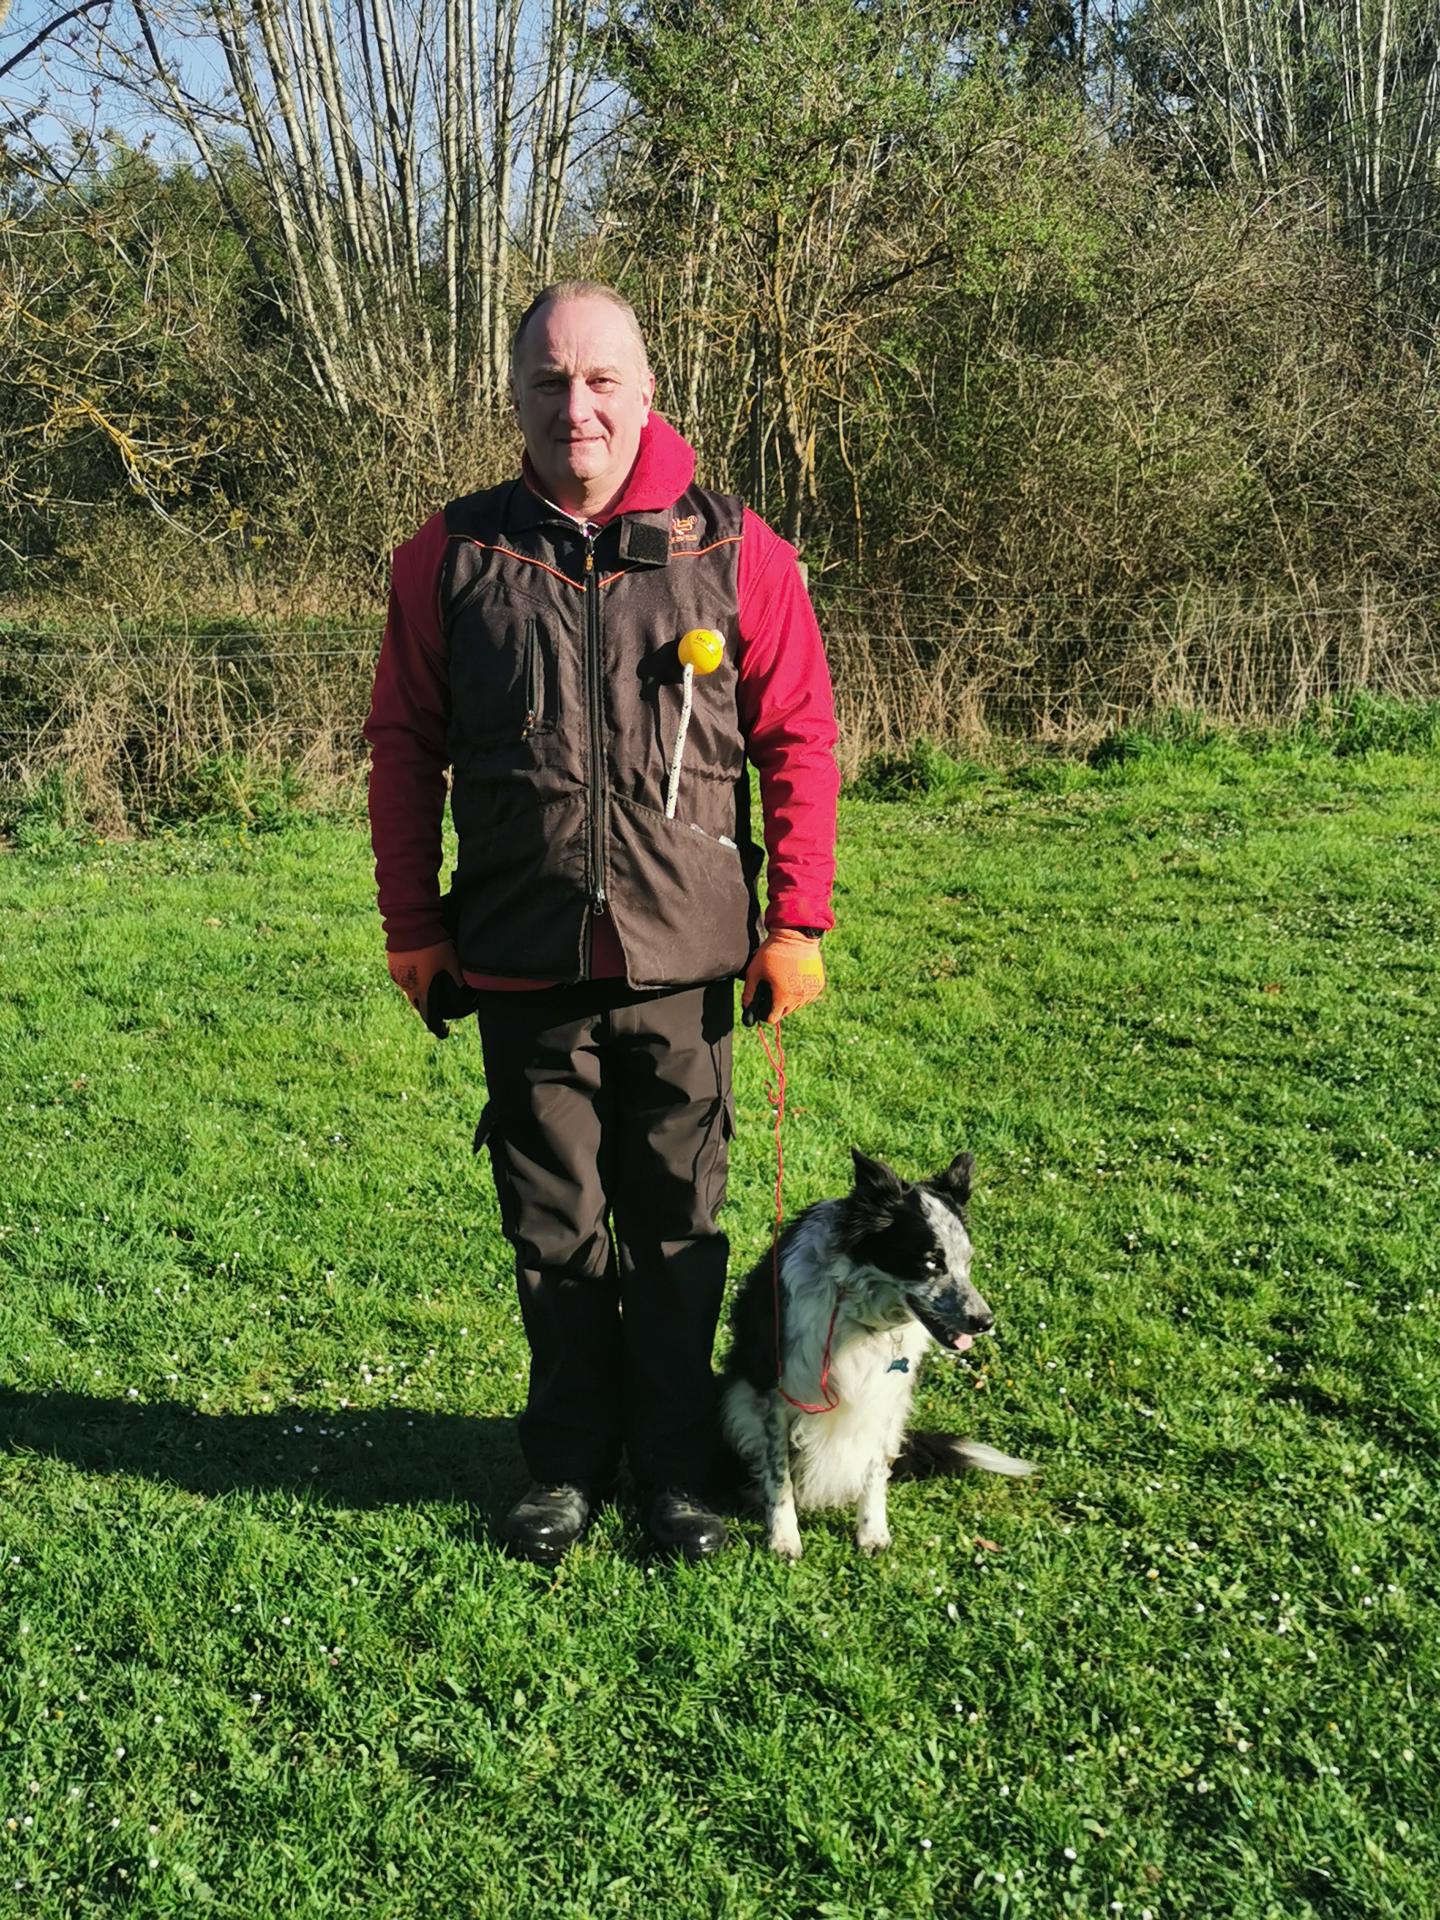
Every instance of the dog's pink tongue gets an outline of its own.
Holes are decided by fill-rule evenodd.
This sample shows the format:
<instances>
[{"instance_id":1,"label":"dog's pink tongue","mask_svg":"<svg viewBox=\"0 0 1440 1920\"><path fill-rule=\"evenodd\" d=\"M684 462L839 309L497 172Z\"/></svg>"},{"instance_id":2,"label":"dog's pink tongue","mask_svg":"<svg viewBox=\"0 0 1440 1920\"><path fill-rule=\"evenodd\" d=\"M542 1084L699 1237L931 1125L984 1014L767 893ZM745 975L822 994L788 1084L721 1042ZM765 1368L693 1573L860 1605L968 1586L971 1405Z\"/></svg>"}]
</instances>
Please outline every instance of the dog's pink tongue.
<instances>
[{"instance_id":1,"label":"dog's pink tongue","mask_svg":"<svg viewBox=\"0 0 1440 1920\"><path fill-rule=\"evenodd\" d=\"M974 1345L974 1337L964 1333L955 1335L953 1343L955 1350L962 1353L967 1351Z\"/></svg>"}]
</instances>

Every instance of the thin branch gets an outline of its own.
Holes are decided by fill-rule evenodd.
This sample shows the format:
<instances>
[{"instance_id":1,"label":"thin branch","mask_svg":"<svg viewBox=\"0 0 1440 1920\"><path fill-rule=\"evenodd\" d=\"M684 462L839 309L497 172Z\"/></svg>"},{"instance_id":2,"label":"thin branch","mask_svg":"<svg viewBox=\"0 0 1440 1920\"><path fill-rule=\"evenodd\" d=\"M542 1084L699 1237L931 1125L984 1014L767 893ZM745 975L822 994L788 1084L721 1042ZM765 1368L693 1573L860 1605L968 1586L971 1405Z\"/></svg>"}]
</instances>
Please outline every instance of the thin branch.
<instances>
[{"instance_id":1,"label":"thin branch","mask_svg":"<svg viewBox=\"0 0 1440 1920\"><path fill-rule=\"evenodd\" d=\"M49 22L36 33L30 41L0 67L0 80L4 78L33 52L69 22L85 14L111 5L113 0L81 0L81 2Z\"/></svg>"}]
</instances>

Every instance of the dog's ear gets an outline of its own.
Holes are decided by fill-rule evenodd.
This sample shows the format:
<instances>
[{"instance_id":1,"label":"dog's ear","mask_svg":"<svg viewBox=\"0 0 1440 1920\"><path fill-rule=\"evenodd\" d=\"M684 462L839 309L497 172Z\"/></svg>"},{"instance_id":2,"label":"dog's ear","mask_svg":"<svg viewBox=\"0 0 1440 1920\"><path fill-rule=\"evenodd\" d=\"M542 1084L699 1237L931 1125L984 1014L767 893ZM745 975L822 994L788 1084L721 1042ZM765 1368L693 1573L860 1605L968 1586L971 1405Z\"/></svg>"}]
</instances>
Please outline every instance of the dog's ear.
<instances>
[{"instance_id":1,"label":"dog's ear","mask_svg":"<svg viewBox=\"0 0 1440 1920\"><path fill-rule=\"evenodd\" d=\"M898 1201L903 1197L905 1187L899 1176L885 1163L868 1157L857 1147L852 1147L855 1178L855 1191L867 1198Z\"/></svg>"},{"instance_id":2,"label":"dog's ear","mask_svg":"<svg viewBox=\"0 0 1440 1920\"><path fill-rule=\"evenodd\" d=\"M964 1206L970 1198L974 1165L974 1154L968 1151L963 1151L957 1155L946 1170L937 1176L932 1184L960 1206Z\"/></svg>"}]
</instances>

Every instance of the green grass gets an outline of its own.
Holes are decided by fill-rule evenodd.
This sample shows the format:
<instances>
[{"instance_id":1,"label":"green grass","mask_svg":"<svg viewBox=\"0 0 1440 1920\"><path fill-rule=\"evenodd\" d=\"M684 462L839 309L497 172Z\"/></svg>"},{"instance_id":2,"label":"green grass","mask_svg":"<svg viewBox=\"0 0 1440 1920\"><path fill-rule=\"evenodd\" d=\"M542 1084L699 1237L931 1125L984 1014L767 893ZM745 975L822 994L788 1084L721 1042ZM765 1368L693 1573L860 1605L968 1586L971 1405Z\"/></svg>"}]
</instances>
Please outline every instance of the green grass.
<instances>
[{"instance_id":1,"label":"green grass","mask_svg":"<svg viewBox=\"0 0 1440 1920\"><path fill-rule=\"evenodd\" d=\"M353 822L188 832L112 847L61 829L0 860L0 1046L8 1165L0 1212L0 1915L733 1916L1426 1916L1440 1911L1437 1575L1440 756L1158 739L1099 765L953 770L914 802L847 801L829 995L790 1024L789 1206L840 1190L852 1140L918 1174L975 1149L977 1273L1000 1327L976 1365L931 1363L921 1414L1040 1462L1037 1478L897 1488L890 1555L862 1561L843 1518L810 1517L799 1567L772 1565L754 1527L712 1568L652 1565L632 1515L615 1508L553 1577L504 1561L489 1532L524 1479L510 1429L525 1358L488 1176L469 1150L483 1095L473 1034L435 1046L384 978L364 835ZM760 1047L737 1042L740 1124L727 1214L737 1270L765 1245L771 1165Z\"/></svg>"}]
</instances>

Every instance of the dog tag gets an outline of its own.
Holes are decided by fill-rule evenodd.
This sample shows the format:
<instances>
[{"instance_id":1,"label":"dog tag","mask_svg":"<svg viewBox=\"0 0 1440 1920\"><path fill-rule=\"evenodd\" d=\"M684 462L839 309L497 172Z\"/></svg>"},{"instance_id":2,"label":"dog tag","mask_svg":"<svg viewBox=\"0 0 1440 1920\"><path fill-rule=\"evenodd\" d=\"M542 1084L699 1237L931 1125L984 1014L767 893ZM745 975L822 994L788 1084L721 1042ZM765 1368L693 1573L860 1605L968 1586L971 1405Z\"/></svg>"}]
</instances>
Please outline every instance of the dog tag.
<instances>
[{"instance_id":1,"label":"dog tag","mask_svg":"<svg viewBox=\"0 0 1440 1920\"><path fill-rule=\"evenodd\" d=\"M886 1371L898 1371L902 1373L908 1373L910 1364L908 1356L893 1359Z\"/></svg>"}]
</instances>

